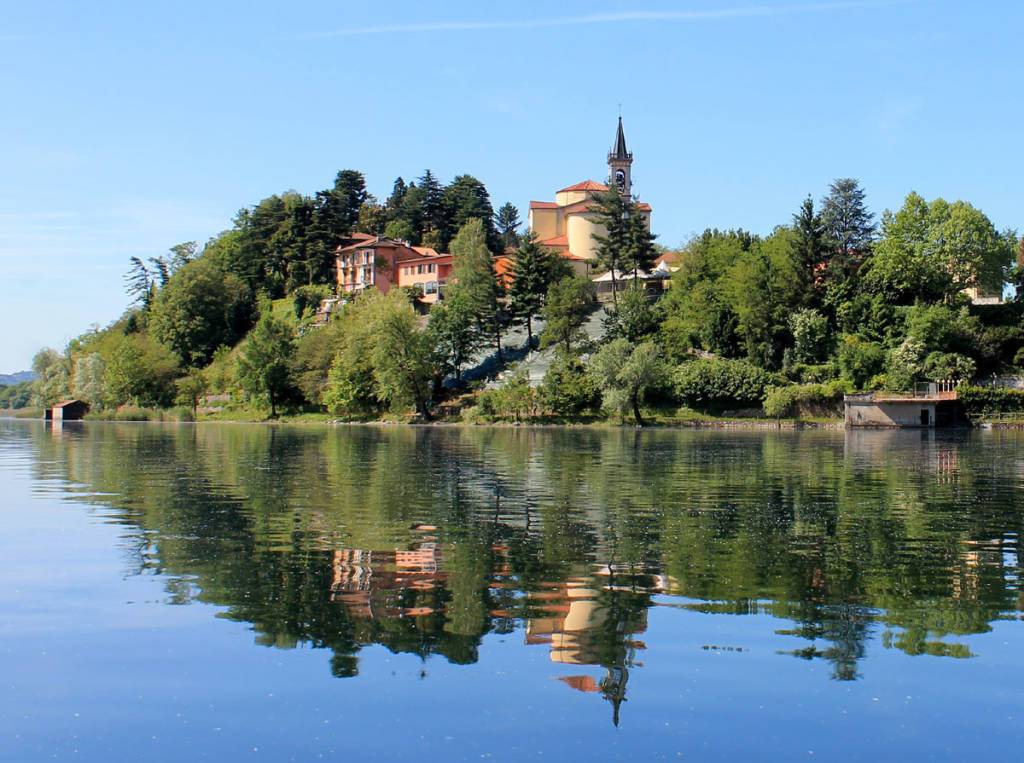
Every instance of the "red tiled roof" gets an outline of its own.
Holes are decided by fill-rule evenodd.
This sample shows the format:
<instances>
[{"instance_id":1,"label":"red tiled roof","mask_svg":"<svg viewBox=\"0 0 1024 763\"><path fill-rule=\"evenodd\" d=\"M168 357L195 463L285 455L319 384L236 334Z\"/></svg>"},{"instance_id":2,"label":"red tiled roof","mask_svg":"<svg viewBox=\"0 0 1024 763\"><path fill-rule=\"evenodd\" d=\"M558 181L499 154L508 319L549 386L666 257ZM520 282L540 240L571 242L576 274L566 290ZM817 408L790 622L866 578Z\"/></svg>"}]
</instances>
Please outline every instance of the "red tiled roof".
<instances>
[{"instance_id":1,"label":"red tiled roof","mask_svg":"<svg viewBox=\"0 0 1024 763\"><path fill-rule=\"evenodd\" d=\"M542 240L538 242L540 245L549 247L568 246L568 240L567 235L562 235Z\"/></svg>"},{"instance_id":2,"label":"red tiled roof","mask_svg":"<svg viewBox=\"0 0 1024 763\"><path fill-rule=\"evenodd\" d=\"M580 261L584 261L588 259L584 257L579 256L567 250L560 252L561 256L566 259Z\"/></svg>"},{"instance_id":3,"label":"red tiled roof","mask_svg":"<svg viewBox=\"0 0 1024 763\"><path fill-rule=\"evenodd\" d=\"M590 180L586 180L559 190L558 193L572 191L606 191L609 189L606 185Z\"/></svg>"},{"instance_id":4,"label":"red tiled roof","mask_svg":"<svg viewBox=\"0 0 1024 763\"><path fill-rule=\"evenodd\" d=\"M641 211L651 211L651 207L648 203L640 202L636 204L636 208Z\"/></svg>"},{"instance_id":5,"label":"red tiled roof","mask_svg":"<svg viewBox=\"0 0 1024 763\"><path fill-rule=\"evenodd\" d=\"M531 201L529 207L531 209L557 209L558 205L554 202L535 201Z\"/></svg>"}]
</instances>

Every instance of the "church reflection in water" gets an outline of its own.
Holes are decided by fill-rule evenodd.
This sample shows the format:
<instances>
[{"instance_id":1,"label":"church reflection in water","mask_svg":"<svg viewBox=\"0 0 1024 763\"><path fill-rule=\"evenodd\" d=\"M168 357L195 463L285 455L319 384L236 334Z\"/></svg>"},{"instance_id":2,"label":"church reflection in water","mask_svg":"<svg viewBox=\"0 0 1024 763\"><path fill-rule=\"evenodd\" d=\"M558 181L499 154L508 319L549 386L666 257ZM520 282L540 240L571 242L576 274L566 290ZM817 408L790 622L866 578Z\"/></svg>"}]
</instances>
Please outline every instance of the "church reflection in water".
<instances>
[{"instance_id":1,"label":"church reflection in water","mask_svg":"<svg viewBox=\"0 0 1024 763\"><path fill-rule=\"evenodd\" d=\"M651 595L661 591L665 578L604 565L560 579L541 582L521 595L517 592L506 546L495 544L491 548L494 565L488 586L492 591L516 594L500 608L493 608L487 613L492 620L521 622L525 645L547 647L551 662L561 666L592 666L604 669L604 676L577 672L557 676L560 682L575 691L602 695L612 705L613 723L618 726L621 705L625 700L630 668L640 665L635 656L646 645L636 637L647 630L647 608L652 606ZM403 620L426 632L444 621L448 574L444 569L442 552L433 526L420 525L412 529L422 539L409 550L380 551L348 548L336 549L332 555L331 601L343 605L350 619L368 621Z\"/></svg>"}]
</instances>

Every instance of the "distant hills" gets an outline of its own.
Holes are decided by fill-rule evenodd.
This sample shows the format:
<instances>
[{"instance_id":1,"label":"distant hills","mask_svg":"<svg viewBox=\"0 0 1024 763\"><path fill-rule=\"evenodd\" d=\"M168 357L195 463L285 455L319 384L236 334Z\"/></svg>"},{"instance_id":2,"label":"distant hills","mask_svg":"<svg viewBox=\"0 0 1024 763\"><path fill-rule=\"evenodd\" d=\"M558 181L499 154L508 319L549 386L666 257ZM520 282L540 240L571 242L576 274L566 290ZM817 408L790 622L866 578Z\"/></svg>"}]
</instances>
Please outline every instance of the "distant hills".
<instances>
[{"instance_id":1,"label":"distant hills","mask_svg":"<svg viewBox=\"0 0 1024 763\"><path fill-rule=\"evenodd\" d=\"M28 381L33 381L35 378L35 373L31 371L21 371L11 374L0 374L0 386L9 386Z\"/></svg>"}]
</instances>

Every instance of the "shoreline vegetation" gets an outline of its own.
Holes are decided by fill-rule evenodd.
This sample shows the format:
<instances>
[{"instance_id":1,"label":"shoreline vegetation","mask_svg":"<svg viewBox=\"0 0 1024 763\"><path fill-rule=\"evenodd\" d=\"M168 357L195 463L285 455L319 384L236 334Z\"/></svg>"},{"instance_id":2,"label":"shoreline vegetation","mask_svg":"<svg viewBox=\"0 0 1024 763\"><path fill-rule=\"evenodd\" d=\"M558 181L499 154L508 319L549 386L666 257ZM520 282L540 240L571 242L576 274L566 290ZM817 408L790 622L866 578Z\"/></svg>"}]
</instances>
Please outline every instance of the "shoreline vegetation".
<instances>
[{"instance_id":1,"label":"shoreline vegetation","mask_svg":"<svg viewBox=\"0 0 1024 763\"><path fill-rule=\"evenodd\" d=\"M926 200L912 192L897 211L884 211L878 224L856 179L836 179L817 205L808 195L788 222L761 236L742 229L704 231L676 249L663 248L639 221L637 201L613 189L593 191L586 202L604 234L594 236L596 256L584 278L567 258L522 230L518 210L508 202L495 211L483 182L464 174L443 186L429 170L410 184L399 178L384 203L369 195L362 173L342 169L332 186L309 197L289 190L242 209L227 230L201 246L189 241L147 261L133 257L124 281L130 305L117 321L74 338L64 350L42 349L33 360L34 382L0 391L9 408L46 407L71 398L90 404L92 420L332 422L536 426L767 428L841 425L843 396L852 393L912 390L924 381L954 381L970 421L1015 422L1024 416L1024 390L1000 388L991 379L1024 375L1024 250L1014 230L998 231L981 211L964 201ZM384 237L452 255L452 272L434 305L413 288L338 293L334 252L359 234ZM594 276L611 273L611 289L600 290ZM1016 288L1010 301L999 298L1008 283ZM663 280L643 281L658 265ZM367 259L365 268L395 266Z\"/></svg>"}]
</instances>

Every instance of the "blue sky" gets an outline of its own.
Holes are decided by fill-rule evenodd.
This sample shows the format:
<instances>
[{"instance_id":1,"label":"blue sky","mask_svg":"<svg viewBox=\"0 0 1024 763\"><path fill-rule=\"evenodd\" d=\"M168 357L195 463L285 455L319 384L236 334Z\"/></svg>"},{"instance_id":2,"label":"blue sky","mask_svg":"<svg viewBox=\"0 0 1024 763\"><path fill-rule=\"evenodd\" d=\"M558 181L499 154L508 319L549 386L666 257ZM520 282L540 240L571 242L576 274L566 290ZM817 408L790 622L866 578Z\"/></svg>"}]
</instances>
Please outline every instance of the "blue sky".
<instances>
[{"instance_id":1,"label":"blue sky","mask_svg":"<svg viewBox=\"0 0 1024 763\"><path fill-rule=\"evenodd\" d=\"M634 191L654 207L653 227L664 244L675 245L705 227L745 227L762 233L788 220L807 192L819 198L833 177L859 177L875 212L898 205L908 191L971 201L1001 227L1024 228L1023 4L1016 2L755 2L751 0L545 3L391 2L262 3L6 3L0 7L0 97L0 373L26 368L37 347L62 345L91 325L111 322L126 306L121 280L130 256L155 256L181 240L204 240L226 227L237 209L290 187L308 194L329 185L338 168L360 168L377 196L386 196L396 176L415 177L428 167L445 180L465 171L485 181L496 205L509 199L524 213L530 198L550 199L557 188L587 178L602 179L620 102L634 162Z\"/></svg>"}]
</instances>

